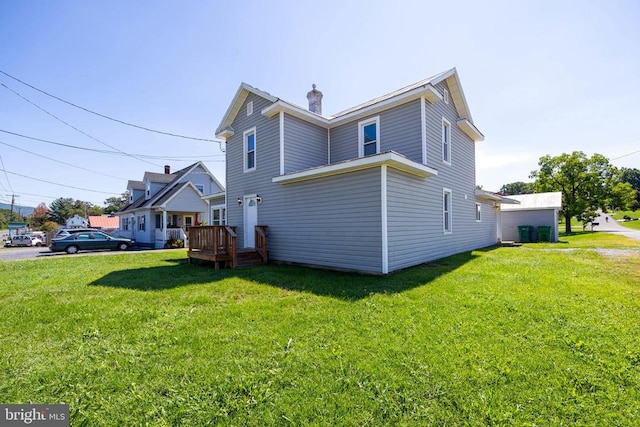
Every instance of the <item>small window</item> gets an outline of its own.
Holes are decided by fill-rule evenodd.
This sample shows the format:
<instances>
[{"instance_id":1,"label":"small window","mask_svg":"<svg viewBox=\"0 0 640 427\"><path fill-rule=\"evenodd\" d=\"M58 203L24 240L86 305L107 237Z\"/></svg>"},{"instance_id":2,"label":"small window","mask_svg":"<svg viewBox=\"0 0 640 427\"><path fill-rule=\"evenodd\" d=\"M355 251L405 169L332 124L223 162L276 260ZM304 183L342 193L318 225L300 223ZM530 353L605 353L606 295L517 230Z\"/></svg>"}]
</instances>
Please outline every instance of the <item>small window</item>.
<instances>
[{"instance_id":1,"label":"small window","mask_svg":"<svg viewBox=\"0 0 640 427\"><path fill-rule=\"evenodd\" d=\"M481 222L481 205L480 203L476 203L475 205L476 211L476 222Z\"/></svg>"},{"instance_id":2,"label":"small window","mask_svg":"<svg viewBox=\"0 0 640 427\"><path fill-rule=\"evenodd\" d=\"M247 103L247 116L249 116L253 114L253 101L251 101Z\"/></svg>"},{"instance_id":3,"label":"small window","mask_svg":"<svg viewBox=\"0 0 640 427\"><path fill-rule=\"evenodd\" d=\"M443 118L442 121L442 154L443 162L450 164L451 162L451 127L450 122Z\"/></svg>"},{"instance_id":4,"label":"small window","mask_svg":"<svg viewBox=\"0 0 640 427\"><path fill-rule=\"evenodd\" d=\"M200 192L204 194L204 185L200 184L195 184L195 186Z\"/></svg>"},{"instance_id":5,"label":"small window","mask_svg":"<svg viewBox=\"0 0 640 427\"><path fill-rule=\"evenodd\" d=\"M443 233L452 233L452 194L451 190L447 189L443 189Z\"/></svg>"},{"instance_id":6,"label":"small window","mask_svg":"<svg viewBox=\"0 0 640 427\"><path fill-rule=\"evenodd\" d=\"M244 170L245 172L255 170L256 166L256 132L255 128L244 132L244 141L245 157Z\"/></svg>"},{"instance_id":7,"label":"small window","mask_svg":"<svg viewBox=\"0 0 640 427\"><path fill-rule=\"evenodd\" d=\"M138 216L138 231L146 231L145 218L145 216Z\"/></svg>"},{"instance_id":8,"label":"small window","mask_svg":"<svg viewBox=\"0 0 640 427\"><path fill-rule=\"evenodd\" d=\"M367 156L377 154L380 152L379 130L379 116L372 119L364 121L359 123L359 157Z\"/></svg>"},{"instance_id":9,"label":"small window","mask_svg":"<svg viewBox=\"0 0 640 427\"><path fill-rule=\"evenodd\" d=\"M222 206L216 206L212 207L212 225L226 225L226 209Z\"/></svg>"},{"instance_id":10,"label":"small window","mask_svg":"<svg viewBox=\"0 0 640 427\"><path fill-rule=\"evenodd\" d=\"M443 92L443 99L445 103L445 104L449 104L449 91L445 88Z\"/></svg>"}]
</instances>

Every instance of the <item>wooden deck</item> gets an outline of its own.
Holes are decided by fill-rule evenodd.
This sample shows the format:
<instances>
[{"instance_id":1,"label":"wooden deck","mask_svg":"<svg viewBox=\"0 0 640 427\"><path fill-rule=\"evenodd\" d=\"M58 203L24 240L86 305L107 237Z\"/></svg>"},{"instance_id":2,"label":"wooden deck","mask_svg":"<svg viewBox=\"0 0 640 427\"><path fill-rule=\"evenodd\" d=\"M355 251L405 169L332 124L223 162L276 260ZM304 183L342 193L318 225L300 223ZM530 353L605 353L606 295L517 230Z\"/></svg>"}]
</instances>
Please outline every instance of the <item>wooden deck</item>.
<instances>
[{"instance_id":1,"label":"wooden deck","mask_svg":"<svg viewBox=\"0 0 640 427\"><path fill-rule=\"evenodd\" d=\"M254 265L266 264L268 260L266 226L256 226L255 233L256 249L244 249L239 251L237 247L237 227L233 226L197 226L189 228L189 246L188 251L189 263L192 263L192 259L198 259L213 262L216 269L222 267L235 268Z\"/></svg>"}]
</instances>

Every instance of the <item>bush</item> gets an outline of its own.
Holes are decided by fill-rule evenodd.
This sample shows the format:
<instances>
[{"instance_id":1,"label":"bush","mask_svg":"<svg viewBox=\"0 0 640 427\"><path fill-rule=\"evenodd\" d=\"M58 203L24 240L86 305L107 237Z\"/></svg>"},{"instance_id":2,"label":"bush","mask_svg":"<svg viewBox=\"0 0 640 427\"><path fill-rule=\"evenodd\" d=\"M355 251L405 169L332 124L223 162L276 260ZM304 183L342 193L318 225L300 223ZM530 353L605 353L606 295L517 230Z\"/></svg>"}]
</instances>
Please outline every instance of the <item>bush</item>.
<instances>
[{"instance_id":1,"label":"bush","mask_svg":"<svg viewBox=\"0 0 640 427\"><path fill-rule=\"evenodd\" d=\"M181 239L170 238L165 244L165 248L184 248L184 241Z\"/></svg>"}]
</instances>

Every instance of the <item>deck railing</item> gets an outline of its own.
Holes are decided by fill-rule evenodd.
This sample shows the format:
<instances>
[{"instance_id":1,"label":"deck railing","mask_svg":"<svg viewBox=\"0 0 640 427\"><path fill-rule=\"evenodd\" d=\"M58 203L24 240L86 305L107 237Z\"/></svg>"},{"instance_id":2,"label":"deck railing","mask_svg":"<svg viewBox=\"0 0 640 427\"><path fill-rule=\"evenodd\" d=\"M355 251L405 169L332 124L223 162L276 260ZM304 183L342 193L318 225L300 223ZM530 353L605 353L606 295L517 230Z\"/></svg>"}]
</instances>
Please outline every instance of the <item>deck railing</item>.
<instances>
[{"instance_id":1,"label":"deck railing","mask_svg":"<svg viewBox=\"0 0 640 427\"><path fill-rule=\"evenodd\" d=\"M196 258L203 259L215 262L217 267L219 262L230 262L229 266L233 268L237 265L237 240L236 227L226 226L198 226L189 228L189 243L188 254L189 258Z\"/></svg>"},{"instance_id":2,"label":"deck railing","mask_svg":"<svg viewBox=\"0 0 640 427\"><path fill-rule=\"evenodd\" d=\"M267 263L268 259L267 240L267 233L266 233L268 226L264 225L256 225L255 228L255 249L260 255L264 263Z\"/></svg>"}]
</instances>

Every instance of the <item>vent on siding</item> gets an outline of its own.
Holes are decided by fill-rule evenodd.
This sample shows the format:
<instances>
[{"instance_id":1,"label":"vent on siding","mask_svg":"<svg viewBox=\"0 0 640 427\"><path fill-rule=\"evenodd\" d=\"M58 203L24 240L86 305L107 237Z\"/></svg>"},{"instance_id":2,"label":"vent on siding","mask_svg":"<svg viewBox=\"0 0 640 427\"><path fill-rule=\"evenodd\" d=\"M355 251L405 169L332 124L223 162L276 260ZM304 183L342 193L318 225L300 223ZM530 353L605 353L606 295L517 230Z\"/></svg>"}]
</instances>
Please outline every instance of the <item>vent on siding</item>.
<instances>
[{"instance_id":1,"label":"vent on siding","mask_svg":"<svg viewBox=\"0 0 640 427\"><path fill-rule=\"evenodd\" d=\"M443 99L445 103L445 104L449 104L449 92L445 87L443 94Z\"/></svg>"},{"instance_id":2,"label":"vent on siding","mask_svg":"<svg viewBox=\"0 0 640 427\"><path fill-rule=\"evenodd\" d=\"M247 103L247 116L249 116L253 114L253 101L251 101Z\"/></svg>"}]
</instances>

